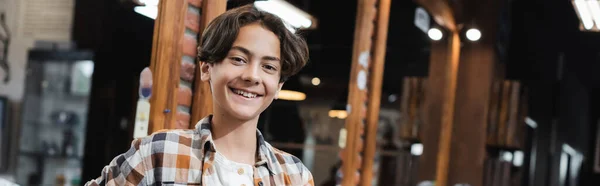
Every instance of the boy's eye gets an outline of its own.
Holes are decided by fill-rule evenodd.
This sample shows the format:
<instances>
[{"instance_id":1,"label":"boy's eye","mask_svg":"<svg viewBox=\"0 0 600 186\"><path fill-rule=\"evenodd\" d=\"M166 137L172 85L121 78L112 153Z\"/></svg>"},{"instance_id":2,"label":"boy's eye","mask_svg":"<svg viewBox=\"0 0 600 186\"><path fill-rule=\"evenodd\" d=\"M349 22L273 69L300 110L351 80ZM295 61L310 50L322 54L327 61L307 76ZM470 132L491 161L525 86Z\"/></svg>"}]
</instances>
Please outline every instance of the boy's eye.
<instances>
[{"instance_id":1,"label":"boy's eye","mask_svg":"<svg viewBox=\"0 0 600 186\"><path fill-rule=\"evenodd\" d=\"M230 57L230 59L238 63L245 63L244 59L243 59L239 57Z\"/></svg>"},{"instance_id":2,"label":"boy's eye","mask_svg":"<svg viewBox=\"0 0 600 186\"><path fill-rule=\"evenodd\" d=\"M271 71L276 71L277 70L275 66L269 65L264 65L264 68Z\"/></svg>"}]
</instances>

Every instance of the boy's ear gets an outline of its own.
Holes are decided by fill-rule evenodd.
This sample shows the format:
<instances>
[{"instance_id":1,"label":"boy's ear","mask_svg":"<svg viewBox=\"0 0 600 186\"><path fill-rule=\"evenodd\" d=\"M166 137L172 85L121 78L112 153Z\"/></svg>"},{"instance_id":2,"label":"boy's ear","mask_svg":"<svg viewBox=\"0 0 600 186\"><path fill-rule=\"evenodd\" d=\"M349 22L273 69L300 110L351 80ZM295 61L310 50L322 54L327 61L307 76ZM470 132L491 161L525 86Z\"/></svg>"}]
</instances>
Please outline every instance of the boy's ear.
<instances>
[{"instance_id":1,"label":"boy's ear","mask_svg":"<svg viewBox=\"0 0 600 186\"><path fill-rule=\"evenodd\" d=\"M200 62L200 66L201 78L202 81L209 81L210 79L210 73L212 65L210 63L204 62Z\"/></svg>"},{"instance_id":2,"label":"boy's ear","mask_svg":"<svg viewBox=\"0 0 600 186\"><path fill-rule=\"evenodd\" d=\"M275 94L274 99L278 99L279 95L279 91L280 92L284 84L283 82L279 83L278 88L278 89Z\"/></svg>"}]
</instances>

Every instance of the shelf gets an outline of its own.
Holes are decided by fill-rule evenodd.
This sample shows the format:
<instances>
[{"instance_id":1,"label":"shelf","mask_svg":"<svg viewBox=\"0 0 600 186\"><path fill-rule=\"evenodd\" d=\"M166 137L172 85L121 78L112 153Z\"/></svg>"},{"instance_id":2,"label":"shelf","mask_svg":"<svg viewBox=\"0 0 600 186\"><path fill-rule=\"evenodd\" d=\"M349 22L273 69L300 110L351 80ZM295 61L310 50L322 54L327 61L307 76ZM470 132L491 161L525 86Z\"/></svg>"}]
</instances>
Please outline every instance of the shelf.
<instances>
[{"instance_id":1,"label":"shelf","mask_svg":"<svg viewBox=\"0 0 600 186\"><path fill-rule=\"evenodd\" d=\"M40 152L26 151L20 151L19 155L29 156L34 157L40 157L52 159L69 159L82 160L82 157L74 155L69 156L55 155L47 155Z\"/></svg>"}]
</instances>

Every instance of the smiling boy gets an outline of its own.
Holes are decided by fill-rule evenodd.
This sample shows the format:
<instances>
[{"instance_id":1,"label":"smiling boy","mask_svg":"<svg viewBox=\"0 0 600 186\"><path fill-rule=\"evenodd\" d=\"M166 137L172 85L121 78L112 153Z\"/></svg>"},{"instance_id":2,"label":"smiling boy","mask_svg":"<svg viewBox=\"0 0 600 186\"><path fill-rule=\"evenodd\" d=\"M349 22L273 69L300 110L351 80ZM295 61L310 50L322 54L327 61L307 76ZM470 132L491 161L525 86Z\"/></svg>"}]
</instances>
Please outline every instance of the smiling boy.
<instances>
[{"instance_id":1,"label":"smiling boy","mask_svg":"<svg viewBox=\"0 0 600 186\"><path fill-rule=\"evenodd\" d=\"M226 12L213 20L203 34L198 58L200 62L201 80L209 83L212 93L214 114L201 120L193 130L176 130L157 133L147 137L133 141L131 149L113 159L110 164L103 169L100 177L85 184L87 185L233 185L237 186L264 185L314 185L313 176L298 158L277 149L268 144L257 129L259 115L275 100L286 79L300 71L308 61L308 48L304 40L288 30L280 18L269 13L258 10L250 4Z\"/></svg>"}]
</instances>

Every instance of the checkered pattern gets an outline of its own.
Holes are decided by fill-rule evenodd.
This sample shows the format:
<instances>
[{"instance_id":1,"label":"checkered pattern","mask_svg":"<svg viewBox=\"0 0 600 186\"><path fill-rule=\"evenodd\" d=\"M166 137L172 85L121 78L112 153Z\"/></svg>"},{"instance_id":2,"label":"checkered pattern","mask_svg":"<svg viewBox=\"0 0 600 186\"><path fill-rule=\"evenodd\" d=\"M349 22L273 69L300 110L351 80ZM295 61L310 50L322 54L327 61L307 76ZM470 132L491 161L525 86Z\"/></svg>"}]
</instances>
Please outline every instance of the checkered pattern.
<instances>
[{"instance_id":1,"label":"checkered pattern","mask_svg":"<svg viewBox=\"0 0 600 186\"><path fill-rule=\"evenodd\" d=\"M194 130L175 130L157 133L144 138L134 140L131 147L127 152L116 157L103 169L100 177L85 184L87 186L112 185L206 185L207 180L213 180L217 177L214 165L215 150L213 144L211 134L211 116L201 120L196 126ZM258 186L314 186L314 181L310 172L298 158L273 147L265 141L260 132L257 130L258 145L257 162L254 166L254 183Z\"/></svg>"}]
</instances>

